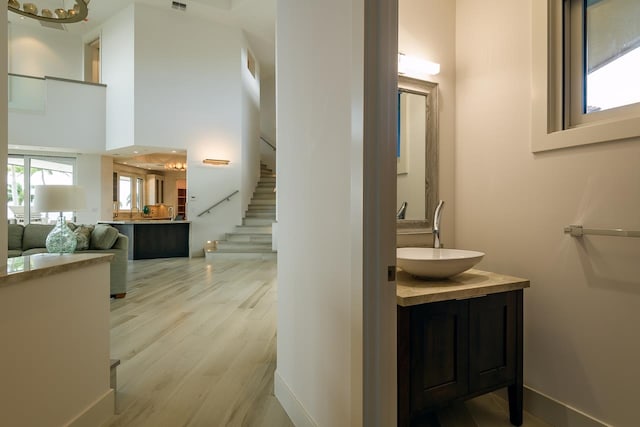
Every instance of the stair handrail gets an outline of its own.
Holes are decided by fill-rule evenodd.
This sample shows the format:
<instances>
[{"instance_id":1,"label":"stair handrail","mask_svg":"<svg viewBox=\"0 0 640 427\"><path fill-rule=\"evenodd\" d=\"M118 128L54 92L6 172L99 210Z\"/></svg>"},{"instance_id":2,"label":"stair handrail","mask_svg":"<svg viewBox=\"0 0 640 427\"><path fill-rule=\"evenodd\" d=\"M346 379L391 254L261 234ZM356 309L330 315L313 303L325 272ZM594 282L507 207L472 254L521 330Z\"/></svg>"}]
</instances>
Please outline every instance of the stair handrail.
<instances>
[{"instance_id":1,"label":"stair handrail","mask_svg":"<svg viewBox=\"0 0 640 427\"><path fill-rule=\"evenodd\" d=\"M268 145L275 151L276 151L276 147L265 138L266 137L260 136L260 139Z\"/></svg>"},{"instance_id":2,"label":"stair handrail","mask_svg":"<svg viewBox=\"0 0 640 427\"><path fill-rule=\"evenodd\" d=\"M210 211L225 201L230 201L230 198L236 194L239 193L239 190L235 190L235 191L220 200L214 204L197 215L199 217L207 213L210 213Z\"/></svg>"}]
</instances>

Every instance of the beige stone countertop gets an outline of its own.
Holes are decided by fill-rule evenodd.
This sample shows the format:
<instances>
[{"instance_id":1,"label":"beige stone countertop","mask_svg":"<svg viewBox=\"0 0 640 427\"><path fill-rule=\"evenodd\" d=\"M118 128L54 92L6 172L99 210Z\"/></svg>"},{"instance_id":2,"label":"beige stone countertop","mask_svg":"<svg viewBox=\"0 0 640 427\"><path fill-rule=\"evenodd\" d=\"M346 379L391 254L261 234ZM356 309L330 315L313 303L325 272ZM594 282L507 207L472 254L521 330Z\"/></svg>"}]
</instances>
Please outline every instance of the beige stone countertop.
<instances>
[{"instance_id":1,"label":"beige stone countertop","mask_svg":"<svg viewBox=\"0 0 640 427\"><path fill-rule=\"evenodd\" d=\"M472 298L494 293L504 292L526 288L530 286L530 282L526 279L473 269L447 279L432 280L419 280L399 268L396 278L397 290L397 304L404 307L447 300Z\"/></svg>"},{"instance_id":2,"label":"beige stone countertop","mask_svg":"<svg viewBox=\"0 0 640 427\"><path fill-rule=\"evenodd\" d=\"M115 220L107 221L103 220L97 221L97 223L108 224L180 224L191 223L191 221L181 220L157 219L158 220L152 219L135 219L131 220Z\"/></svg>"},{"instance_id":3,"label":"beige stone countertop","mask_svg":"<svg viewBox=\"0 0 640 427\"><path fill-rule=\"evenodd\" d=\"M7 261L6 271L4 275L0 275L0 287L19 283L28 280L48 276L52 274L60 273L69 271L89 265L97 264L111 261L113 254L106 253L102 254L90 253L84 254L80 253L66 254L50 254L39 254L10 258Z\"/></svg>"}]
</instances>

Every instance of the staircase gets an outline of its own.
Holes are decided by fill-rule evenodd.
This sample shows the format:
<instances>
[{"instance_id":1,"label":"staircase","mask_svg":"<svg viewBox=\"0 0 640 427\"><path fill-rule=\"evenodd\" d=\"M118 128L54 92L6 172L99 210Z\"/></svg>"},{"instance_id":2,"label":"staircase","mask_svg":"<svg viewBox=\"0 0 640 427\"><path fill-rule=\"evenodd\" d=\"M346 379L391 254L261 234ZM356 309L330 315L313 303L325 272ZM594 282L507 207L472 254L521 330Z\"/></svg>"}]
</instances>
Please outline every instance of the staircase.
<instances>
[{"instance_id":1,"label":"staircase","mask_svg":"<svg viewBox=\"0 0 640 427\"><path fill-rule=\"evenodd\" d=\"M276 177L272 170L261 164L261 175L241 225L236 226L233 232L226 234L225 240L218 241L217 250L204 252L207 258L255 258L262 259L275 257L276 253L272 249L272 225L276 219L276 195L275 191Z\"/></svg>"}]
</instances>

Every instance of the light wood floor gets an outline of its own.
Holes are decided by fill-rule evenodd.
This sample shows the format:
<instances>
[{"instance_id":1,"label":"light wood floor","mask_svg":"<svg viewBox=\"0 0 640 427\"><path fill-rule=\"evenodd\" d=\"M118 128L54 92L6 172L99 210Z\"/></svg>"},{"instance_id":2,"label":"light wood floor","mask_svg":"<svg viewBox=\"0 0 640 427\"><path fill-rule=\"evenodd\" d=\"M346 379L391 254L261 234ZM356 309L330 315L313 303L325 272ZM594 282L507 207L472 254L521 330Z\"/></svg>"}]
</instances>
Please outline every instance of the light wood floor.
<instances>
[{"instance_id":1,"label":"light wood floor","mask_svg":"<svg viewBox=\"0 0 640 427\"><path fill-rule=\"evenodd\" d=\"M121 360L117 375L117 413L106 426L168 426L291 426L291 422L273 394L273 377L276 359L276 261L218 261L210 265L202 258L190 259L177 258L164 260L140 260L129 263L129 291L124 299L111 301L111 356Z\"/></svg>"},{"instance_id":2,"label":"light wood floor","mask_svg":"<svg viewBox=\"0 0 640 427\"><path fill-rule=\"evenodd\" d=\"M195 426L252 426L281 427L292 426L291 422L273 394L273 377L276 360L276 261L218 260L209 263L203 258L190 259L176 258L159 260L137 260L129 263L129 290L125 299L111 301L111 357L122 360L117 372L117 412L105 426L154 427ZM510 426L504 400L490 394L443 409L438 413L439 425L443 427L493 427ZM524 427L549 427L526 413Z\"/></svg>"}]
</instances>

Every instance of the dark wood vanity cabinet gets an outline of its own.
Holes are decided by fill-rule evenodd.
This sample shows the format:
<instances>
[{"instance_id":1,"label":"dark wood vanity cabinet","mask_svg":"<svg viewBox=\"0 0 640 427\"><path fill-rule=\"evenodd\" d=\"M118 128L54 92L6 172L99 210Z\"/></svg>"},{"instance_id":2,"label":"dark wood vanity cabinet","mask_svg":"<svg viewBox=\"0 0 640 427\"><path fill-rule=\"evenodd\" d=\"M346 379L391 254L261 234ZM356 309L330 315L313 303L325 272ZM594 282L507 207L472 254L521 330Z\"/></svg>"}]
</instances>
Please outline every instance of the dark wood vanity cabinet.
<instances>
[{"instance_id":1,"label":"dark wood vanity cabinet","mask_svg":"<svg viewBox=\"0 0 640 427\"><path fill-rule=\"evenodd\" d=\"M522 425L522 303L523 293L522 289L467 299L428 303L406 307L398 306L398 426L418 426L423 424L433 411L453 401L467 399L504 387L508 387L511 424Z\"/></svg>"}]
</instances>

